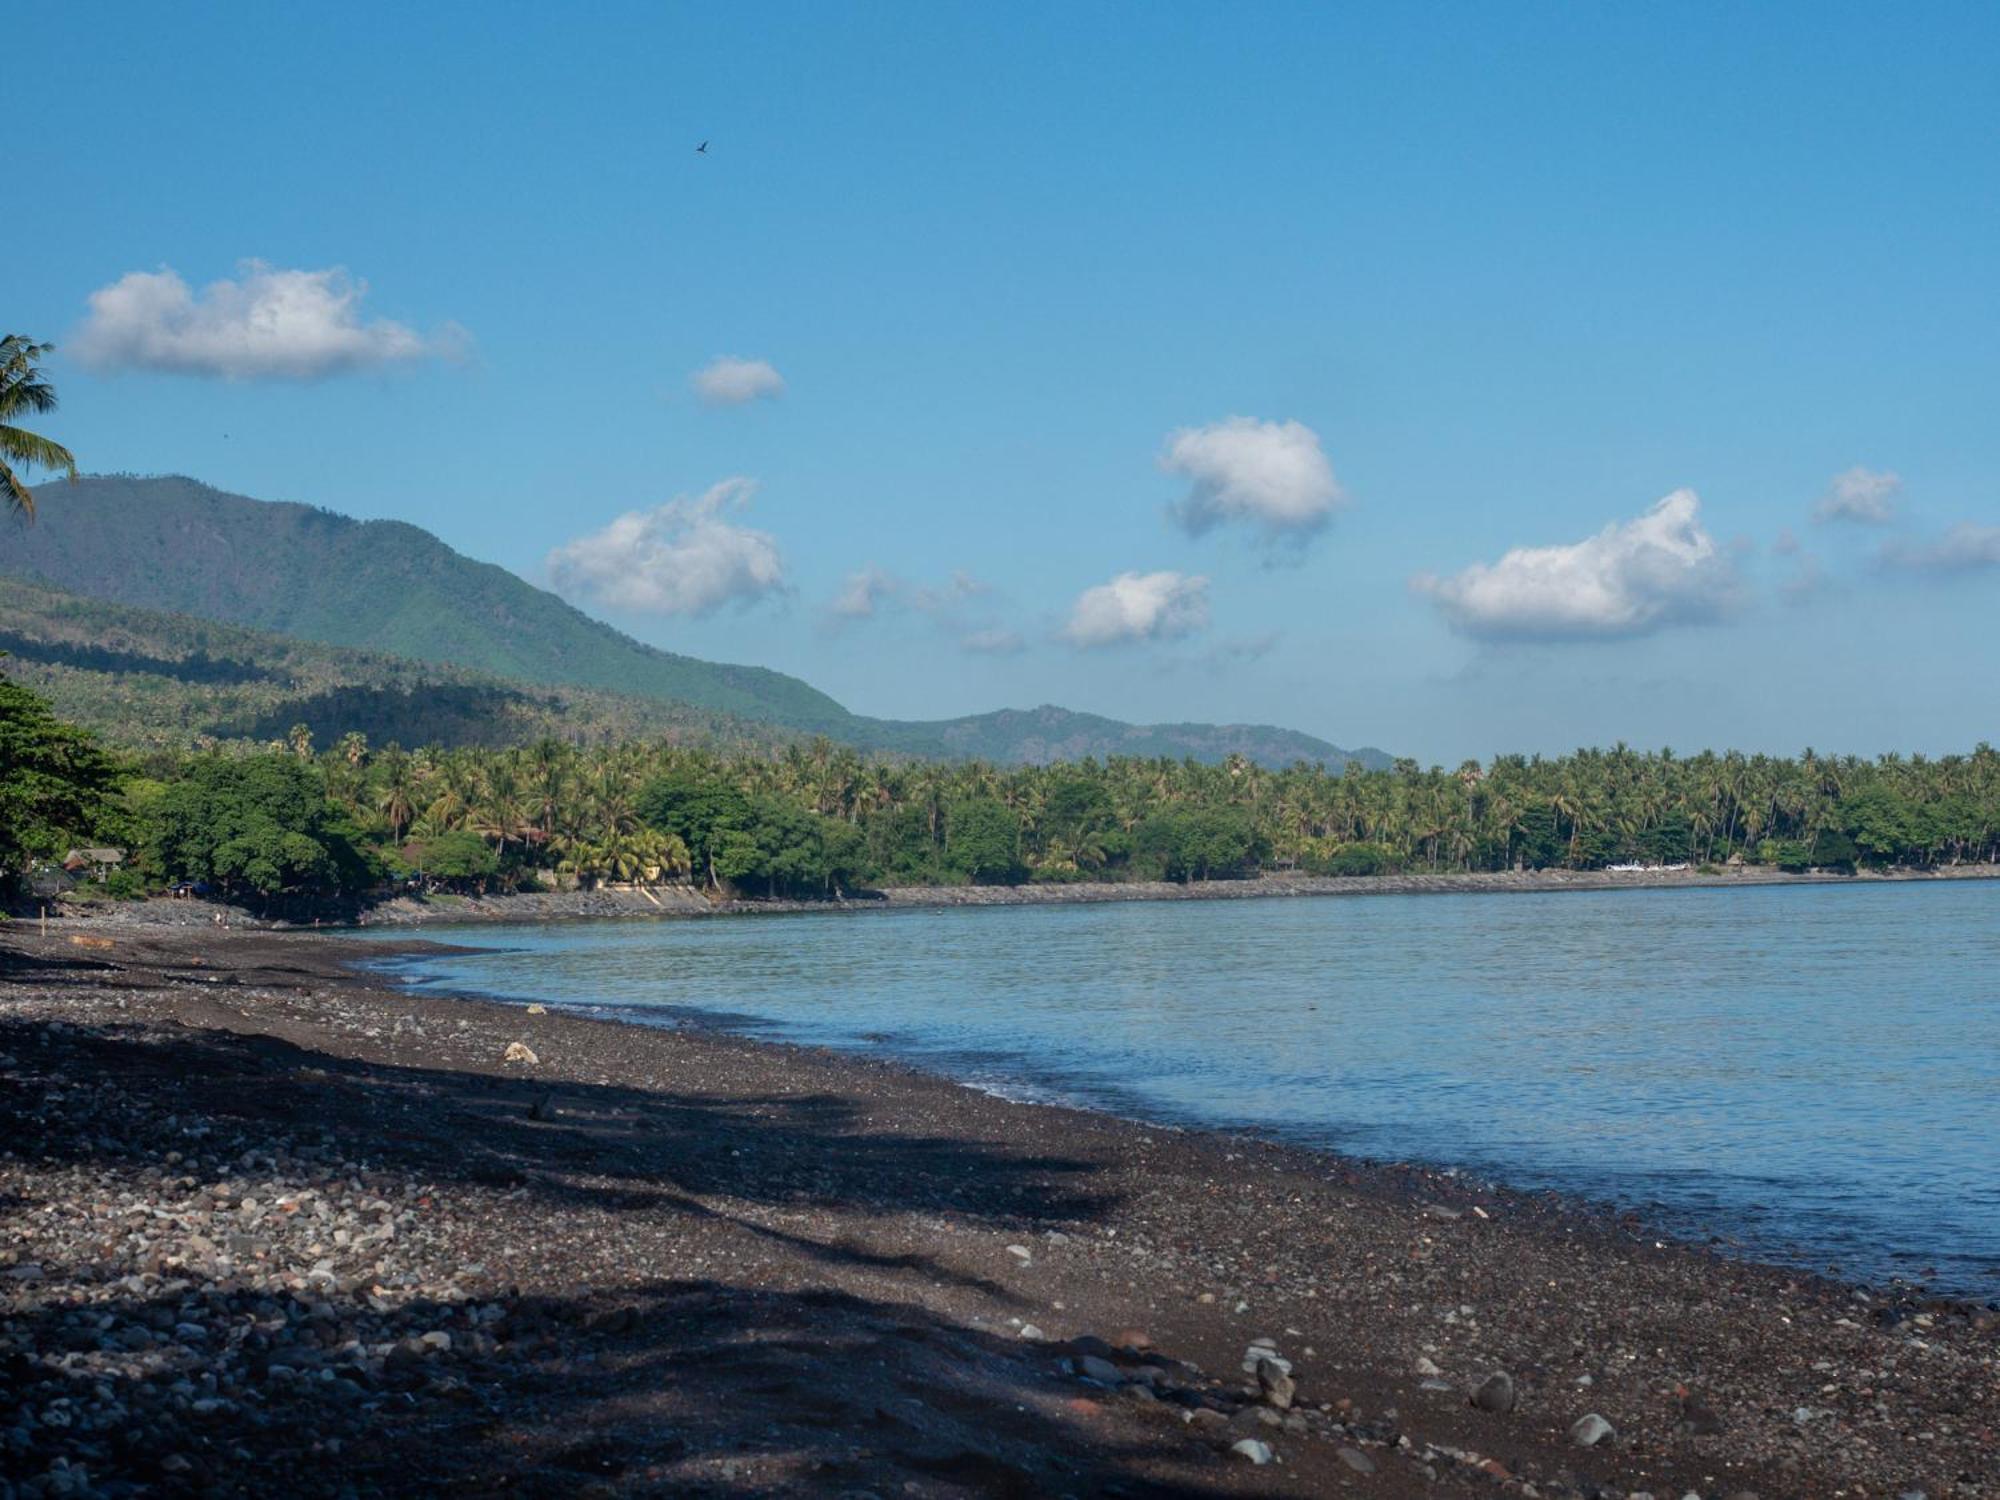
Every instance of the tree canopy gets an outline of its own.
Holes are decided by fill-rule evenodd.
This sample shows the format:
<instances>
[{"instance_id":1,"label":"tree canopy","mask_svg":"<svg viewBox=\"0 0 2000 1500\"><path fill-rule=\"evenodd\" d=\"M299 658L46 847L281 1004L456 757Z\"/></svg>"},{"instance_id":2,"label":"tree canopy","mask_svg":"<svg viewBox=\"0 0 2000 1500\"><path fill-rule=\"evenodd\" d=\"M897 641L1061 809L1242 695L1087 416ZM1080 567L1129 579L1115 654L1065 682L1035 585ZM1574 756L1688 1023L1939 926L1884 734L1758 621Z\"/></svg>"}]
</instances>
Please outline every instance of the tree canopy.
<instances>
[{"instance_id":1,"label":"tree canopy","mask_svg":"<svg viewBox=\"0 0 2000 1500\"><path fill-rule=\"evenodd\" d=\"M1599 867L1612 862L1761 864L1789 870L2000 863L2000 754L1988 746L1942 758L1643 753L1623 747L1425 769L1405 760L1386 772L1122 757L1037 767L879 759L827 742L725 753L654 741L585 748L551 739L507 750L374 747L356 732L320 738L302 726L262 748L136 756L127 790L116 793L117 764L84 733L60 724L30 692L7 684L0 699L0 851L8 868L98 826L137 847L140 871L267 895L365 889L389 869L476 889L555 882L692 880L712 890L776 896L832 896L864 885L1097 880L1209 881L1288 871L1338 876Z\"/></svg>"},{"instance_id":2,"label":"tree canopy","mask_svg":"<svg viewBox=\"0 0 2000 1500\"><path fill-rule=\"evenodd\" d=\"M119 780L119 767L90 733L59 721L40 697L0 677L0 883L16 882L31 860L59 855L71 844L96 834L105 820Z\"/></svg>"}]
</instances>

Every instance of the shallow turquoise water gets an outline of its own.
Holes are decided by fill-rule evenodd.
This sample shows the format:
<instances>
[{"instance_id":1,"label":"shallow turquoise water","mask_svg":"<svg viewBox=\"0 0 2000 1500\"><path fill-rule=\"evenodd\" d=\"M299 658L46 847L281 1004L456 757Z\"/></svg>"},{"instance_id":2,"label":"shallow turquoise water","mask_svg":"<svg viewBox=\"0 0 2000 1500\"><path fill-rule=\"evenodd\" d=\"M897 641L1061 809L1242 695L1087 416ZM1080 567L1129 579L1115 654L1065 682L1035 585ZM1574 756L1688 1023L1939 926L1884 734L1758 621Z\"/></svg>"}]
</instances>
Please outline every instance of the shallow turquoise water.
<instances>
[{"instance_id":1,"label":"shallow turquoise water","mask_svg":"<svg viewBox=\"0 0 2000 1500\"><path fill-rule=\"evenodd\" d=\"M1110 904L463 928L463 940L504 951L425 958L403 968L423 982L517 999L613 1008L637 1020L700 1020L807 1041L888 1052L1004 1093L1082 1102L1162 1121L1251 1127L1373 1158L1433 1161L1518 1186L1550 1186L1638 1208L1666 1228L1738 1239L1756 1253L1872 1280L1900 1275L1984 1298L2000 1296L2000 882L1914 885Z\"/></svg>"}]
</instances>

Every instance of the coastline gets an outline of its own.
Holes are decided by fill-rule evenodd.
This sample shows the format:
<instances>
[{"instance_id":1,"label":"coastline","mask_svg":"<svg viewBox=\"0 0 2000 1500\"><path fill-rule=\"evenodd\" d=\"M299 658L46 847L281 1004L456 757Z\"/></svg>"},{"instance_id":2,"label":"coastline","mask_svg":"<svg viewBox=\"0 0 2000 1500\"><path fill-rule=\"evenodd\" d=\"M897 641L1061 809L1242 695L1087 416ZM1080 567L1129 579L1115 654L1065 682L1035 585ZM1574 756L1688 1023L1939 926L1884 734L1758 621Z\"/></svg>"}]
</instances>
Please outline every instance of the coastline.
<instances>
[{"instance_id":1,"label":"coastline","mask_svg":"<svg viewBox=\"0 0 2000 1500\"><path fill-rule=\"evenodd\" d=\"M858 913L943 907L1033 906L1136 902L1335 898L1435 894L1524 894L1642 890L1743 889L1804 885L1842 887L2000 879L2000 865L1961 865L1937 869L1837 874L1789 874L1756 866L1719 871L1525 871L1332 877L1269 875L1253 879L1194 882L1082 882L1066 884L888 887L819 900L743 897L716 899L689 885L607 886L585 891L474 895L403 896L330 915L326 925L409 927L463 923L515 923L631 917L678 918L830 912ZM65 901L56 910L106 924L192 926L211 924L219 914L238 926L311 927L318 923L263 918L244 909L207 901L156 898L137 902Z\"/></svg>"},{"instance_id":2,"label":"coastline","mask_svg":"<svg viewBox=\"0 0 2000 1500\"><path fill-rule=\"evenodd\" d=\"M995 1098L898 1065L724 1033L659 1029L395 987L356 969L351 943L307 934L68 922L0 928L0 1105L14 1153L0 1162L0 1283L19 1364L0 1363L11 1396L46 1411L66 1307L110 1308L115 1337L106 1385L159 1439L94 1461L94 1478L185 1457L151 1483L249 1493L282 1480L300 1493L472 1486L504 1465L522 1493L623 1493L671 1484L740 1492L1327 1494L1737 1495L1994 1495L1990 1441L2000 1422L2000 1318L1968 1306L1851 1289L1647 1236L1638 1223L1425 1170ZM263 1397L208 1334L243 1297L324 1305L339 1341L318 1336L314 1310L265 1332ZM1244 1346L1264 1336L1294 1364L1295 1403L1245 1393ZM89 1420L33 1428L0 1473L87 1449ZM352 1200L368 1228L302 1236L284 1210ZM175 1409L165 1374L206 1363L223 1407ZM1516 1385L1511 1411L1478 1410L1466 1392L1498 1370ZM271 1340L295 1321L316 1335L275 1346L292 1374L270 1387ZM1580 1449L1569 1425L1597 1412L1618 1436ZM125 1323L170 1308L139 1349L119 1344ZM339 1401L303 1389L299 1369L355 1387ZM1278 1462L1254 1467L1229 1444L1267 1442Z\"/></svg>"}]
</instances>

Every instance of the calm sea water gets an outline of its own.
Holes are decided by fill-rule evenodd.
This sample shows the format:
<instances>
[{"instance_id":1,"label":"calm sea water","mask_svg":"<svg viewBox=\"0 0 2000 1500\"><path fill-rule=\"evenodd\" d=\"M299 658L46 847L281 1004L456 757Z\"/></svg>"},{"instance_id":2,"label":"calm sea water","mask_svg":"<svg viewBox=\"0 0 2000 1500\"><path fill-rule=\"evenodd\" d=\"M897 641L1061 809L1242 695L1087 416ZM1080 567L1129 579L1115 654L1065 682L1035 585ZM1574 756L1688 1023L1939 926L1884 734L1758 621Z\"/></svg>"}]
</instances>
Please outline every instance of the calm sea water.
<instances>
[{"instance_id":1,"label":"calm sea water","mask_svg":"<svg viewBox=\"0 0 2000 1500\"><path fill-rule=\"evenodd\" d=\"M1756 1254L1872 1280L1900 1276L1983 1298L2000 1296L2000 883L1117 904L464 928L464 940L505 951L426 958L407 966L420 981L523 1000L607 1008L636 1020L691 1019L898 1056L984 1087L1177 1123L1246 1126L1372 1158L1431 1161L1521 1187L1553 1187L1635 1208L1679 1233L1722 1233Z\"/></svg>"}]
</instances>

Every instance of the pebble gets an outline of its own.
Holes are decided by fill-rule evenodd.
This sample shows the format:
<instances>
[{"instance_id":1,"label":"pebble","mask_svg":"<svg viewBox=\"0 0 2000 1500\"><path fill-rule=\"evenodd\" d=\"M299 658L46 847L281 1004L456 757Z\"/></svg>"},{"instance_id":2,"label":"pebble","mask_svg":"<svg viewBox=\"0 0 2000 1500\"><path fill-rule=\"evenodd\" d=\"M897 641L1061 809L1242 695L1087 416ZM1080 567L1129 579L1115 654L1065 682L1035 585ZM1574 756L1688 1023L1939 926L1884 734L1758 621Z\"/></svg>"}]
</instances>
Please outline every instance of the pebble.
<instances>
[{"instance_id":1,"label":"pebble","mask_svg":"<svg viewBox=\"0 0 2000 1500\"><path fill-rule=\"evenodd\" d=\"M1362 1450L1349 1446L1339 1448L1337 1455L1341 1462L1357 1473L1370 1474L1376 1472L1377 1466L1373 1459Z\"/></svg>"},{"instance_id":2,"label":"pebble","mask_svg":"<svg viewBox=\"0 0 2000 1500\"><path fill-rule=\"evenodd\" d=\"M1296 1392L1296 1385L1292 1376L1279 1366L1275 1360L1267 1359L1257 1362L1256 1375L1261 1392L1270 1405L1280 1410L1287 1410L1292 1407Z\"/></svg>"},{"instance_id":3,"label":"pebble","mask_svg":"<svg viewBox=\"0 0 2000 1500\"><path fill-rule=\"evenodd\" d=\"M1031 1324L1023 1324L1019 1331L1019 1337L1024 1340L1033 1341L1046 1341L1047 1335L1038 1326Z\"/></svg>"},{"instance_id":4,"label":"pebble","mask_svg":"<svg viewBox=\"0 0 2000 1500\"><path fill-rule=\"evenodd\" d=\"M1569 1430L1570 1441L1579 1447L1591 1448L1615 1436L1615 1430L1611 1423L1599 1414L1589 1413L1576 1421Z\"/></svg>"},{"instance_id":5,"label":"pebble","mask_svg":"<svg viewBox=\"0 0 2000 1500\"><path fill-rule=\"evenodd\" d=\"M1511 1376L1504 1372L1494 1372L1485 1378L1471 1394L1470 1401L1475 1408L1497 1414L1507 1414L1513 1410L1517 1400L1515 1384Z\"/></svg>"},{"instance_id":6,"label":"pebble","mask_svg":"<svg viewBox=\"0 0 2000 1500\"><path fill-rule=\"evenodd\" d=\"M1440 1367L1427 1357L1420 1356L1415 1363L1415 1373L1421 1377L1438 1377L1442 1375Z\"/></svg>"},{"instance_id":7,"label":"pebble","mask_svg":"<svg viewBox=\"0 0 2000 1500\"><path fill-rule=\"evenodd\" d=\"M1269 1444L1258 1439L1244 1438L1232 1444L1230 1451L1245 1458L1254 1465L1259 1466L1267 1465L1273 1461L1274 1453Z\"/></svg>"},{"instance_id":8,"label":"pebble","mask_svg":"<svg viewBox=\"0 0 2000 1500\"><path fill-rule=\"evenodd\" d=\"M509 1063L518 1063L531 1066L539 1064L538 1055L523 1042L513 1041L506 1047L502 1061Z\"/></svg>"},{"instance_id":9,"label":"pebble","mask_svg":"<svg viewBox=\"0 0 2000 1500\"><path fill-rule=\"evenodd\" d=\"M1246 1349L1241 1366L1243 1373L1255 1376L1262 1364L1271 1364L1288 1376L1293 1373L1293 1364L1279 1354L1274 1343L1267 1338L1252 1342Z\"/></svg>"}]
</instances>

